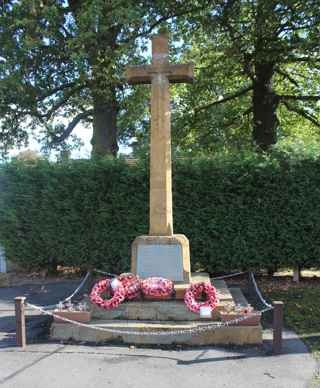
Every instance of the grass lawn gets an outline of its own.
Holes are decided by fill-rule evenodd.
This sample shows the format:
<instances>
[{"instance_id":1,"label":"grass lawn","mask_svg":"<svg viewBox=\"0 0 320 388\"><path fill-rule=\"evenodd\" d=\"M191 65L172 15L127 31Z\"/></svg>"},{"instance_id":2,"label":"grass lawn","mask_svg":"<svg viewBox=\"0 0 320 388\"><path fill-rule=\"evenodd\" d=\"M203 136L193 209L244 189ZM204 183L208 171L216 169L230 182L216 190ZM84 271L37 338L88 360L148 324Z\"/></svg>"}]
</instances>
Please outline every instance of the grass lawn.
<instances>
[{"instance_id":1,"label":"grass lawn","mask_svg":"<svg viewBox=\"0 0 320 388\"><path fill-rule=\"evenodd\" d=\"M262 289L269 300L280 300L285 303L284 312L285 326L296 331L308 346L316 358L320 359L320 279L316 278L304 279L298 284L293 283L290 278L280 279L274 278L275 280L271 282L259 282Z\"/></svg>"},{"instance_id":2,"label":"grass lawn","mask_svg":"<svg viewBox=\"0 0 320 388\"><path fill-rule=\"evenodd\" d=\"M294 330L306 344L309 348L314 356L320 361L320 278L316 277L303 278L298 285L292 282L292 278L280 276L268 280L258 279L258 283L262 290L269 300L280 300L285 303L284 318L286 327ZM314 380L311 388L320 387L320 376L318 375Z\"/></svg>"}]
</instances>

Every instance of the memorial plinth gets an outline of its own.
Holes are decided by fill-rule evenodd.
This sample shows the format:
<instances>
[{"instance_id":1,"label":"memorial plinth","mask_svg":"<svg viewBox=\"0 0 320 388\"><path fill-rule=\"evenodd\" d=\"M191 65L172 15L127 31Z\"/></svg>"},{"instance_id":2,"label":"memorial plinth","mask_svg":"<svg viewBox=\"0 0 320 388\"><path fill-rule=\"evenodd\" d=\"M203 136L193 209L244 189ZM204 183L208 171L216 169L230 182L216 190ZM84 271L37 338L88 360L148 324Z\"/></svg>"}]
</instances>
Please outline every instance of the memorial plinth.
<instances>
[{"instance_id":1,"label":"memorial plinth","mask_svg":"<svg viewBox=\"0 0 320 388\"><path fill-rule=\"evenodd\" d=\"M195 346L224 344L243 345L257 345L262 343L262 329L260 324L252 326L228 326L218 327L221 322L221 315L225 310L225 306L239 302L245 307L248 303L240 289L229 289L223 280L213 280L218 293L220 302L213 313L211 323L217 325L216 329L195 333L191 335L187 332L182 335L153 335L154 332L165 334L173 330L186 330L195 329L208 324L208 319L201 319L199 315L189 311L182 300L155 301L137 300L124 302L116 310L105 310L91 304L92 321L86 328L67 323L53 323L51 329L51 338L55 340L64 341L70 340L93 343L115 343L161 345L174 345L178 344ZM204 274L193 274L192 278L202 280ZM126 333L122 334L118 331L125 329ZM90 305L89 299L85 301ZM141 331L140 335L134 334Z\"/></svg>"}]
</instances>

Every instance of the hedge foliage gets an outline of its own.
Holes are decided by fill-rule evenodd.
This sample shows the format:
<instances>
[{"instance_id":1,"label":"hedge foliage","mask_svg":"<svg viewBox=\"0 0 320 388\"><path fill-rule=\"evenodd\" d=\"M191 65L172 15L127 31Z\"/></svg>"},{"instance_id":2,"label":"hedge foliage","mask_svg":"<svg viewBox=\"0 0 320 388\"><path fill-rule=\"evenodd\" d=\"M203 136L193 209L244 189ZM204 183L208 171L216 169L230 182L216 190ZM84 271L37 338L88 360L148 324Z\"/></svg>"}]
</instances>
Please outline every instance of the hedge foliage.
<instances>
[{"instance_id":1,"label":"hedge foliage","mask_svg":"<svg viewBox=\"0 0 320 388\"><path fill-rule=\"evenodd\" d=\"M251 156L228 157L209 159L175 160L174 165L173 181L174 193L174 232L186 234L190 241L193 270L200 269L210 272L240 269L255 269L299 266L304 267L320 267L320 160L306 159L294 160L282 157ZM131 243L136 236L148 233L148 163L142 162L130 167L123 161L104 160L99 162L82 160L61 163L52 163L41 161L25 163L12 162L0 168L0 241L5 247L8 258L30 269L54 267L58 264L79 266L83 268L98 267L113 272L129 270L130 249Z\"/></svg>"}]
</instances>

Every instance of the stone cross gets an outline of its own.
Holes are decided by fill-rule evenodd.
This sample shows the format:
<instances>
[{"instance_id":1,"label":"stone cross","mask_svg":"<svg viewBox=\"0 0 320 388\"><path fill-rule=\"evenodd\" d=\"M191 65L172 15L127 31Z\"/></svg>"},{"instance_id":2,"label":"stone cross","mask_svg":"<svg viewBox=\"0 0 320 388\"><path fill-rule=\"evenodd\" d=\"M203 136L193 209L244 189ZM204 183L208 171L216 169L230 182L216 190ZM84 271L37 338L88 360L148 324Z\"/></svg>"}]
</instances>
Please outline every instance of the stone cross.
<instances>
[{"instance_id":1,"label":"stone cross","mask_svg":"<svg viewBox=\"0 0 320 388\"><path fill-rule=\"evenodd\" d=\"M131 84L151 84L151 118L150 163L150 203L149 236L173 236L172 194L171 148L170 100L169 83L193 82L194 73L192 64L170 64L168 58L169 54L168 49L168 38L166 34L162 33L152 38L152 65L128 66L126 70L126 75L127 81Z\"/></svg>"}]
</instances>

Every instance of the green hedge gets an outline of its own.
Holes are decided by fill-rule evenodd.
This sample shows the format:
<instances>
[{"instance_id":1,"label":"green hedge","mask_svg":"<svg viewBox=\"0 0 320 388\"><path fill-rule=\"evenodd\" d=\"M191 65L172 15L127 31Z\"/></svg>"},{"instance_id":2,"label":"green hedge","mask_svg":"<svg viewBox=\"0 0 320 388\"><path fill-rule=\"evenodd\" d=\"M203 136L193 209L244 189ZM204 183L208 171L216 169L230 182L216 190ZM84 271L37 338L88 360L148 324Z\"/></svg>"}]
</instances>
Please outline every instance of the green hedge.
<instances>
[{"instance_id":1,"label":"green hedge","mask_svg":"<svg viewBox=\"0 0 320 388\"><path fill-rule=\"evenodd\" d=\"M200 269L211 272L238 269L255 269L299 266L304 267L320 267L320 160L299 160L254 156L237 158L225 157L212 159L180 160L174 161L174 232L186 234L190 241L193 270ZM52 163L41 161L29 163L13 162L0 168L0 241L5 247L8 258L30 269L54 267L58 264L79 266L83 268L98 267L113 272L129 270L130 246L135 236L148 233L148 180L146 163L142 162L130 167L123 161L104 160L99 162L87 161L74 161L63 163Z\"/></svg>"}]
</instances>

